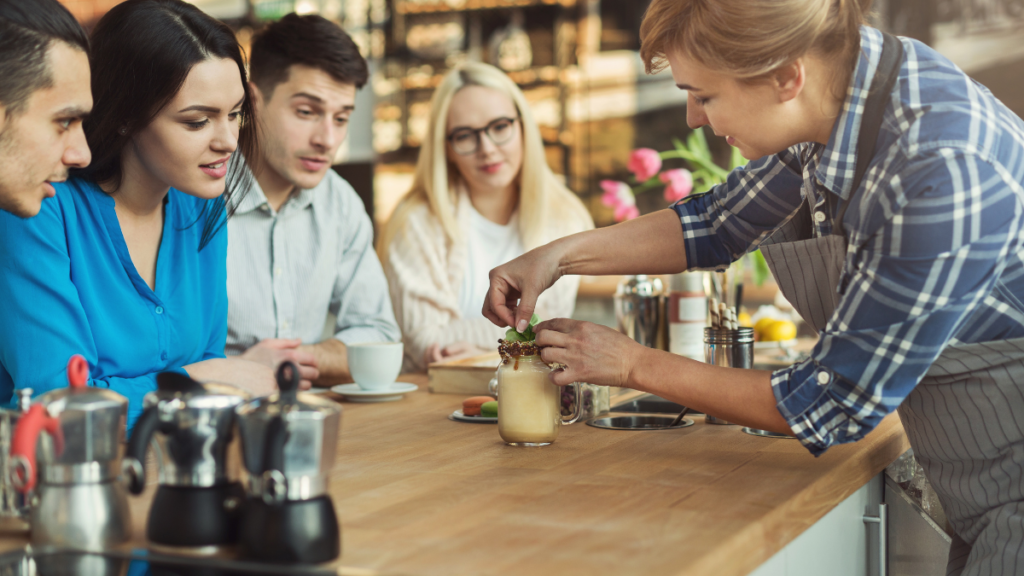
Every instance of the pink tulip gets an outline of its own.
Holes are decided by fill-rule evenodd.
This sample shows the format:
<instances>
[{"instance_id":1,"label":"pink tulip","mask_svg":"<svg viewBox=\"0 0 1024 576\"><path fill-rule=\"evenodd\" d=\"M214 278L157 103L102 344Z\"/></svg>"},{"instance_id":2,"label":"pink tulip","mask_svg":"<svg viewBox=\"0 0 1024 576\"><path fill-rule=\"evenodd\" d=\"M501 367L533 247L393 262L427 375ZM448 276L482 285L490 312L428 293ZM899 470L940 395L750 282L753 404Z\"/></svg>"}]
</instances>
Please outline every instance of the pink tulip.
<instances>
[{"instance_id":1,"label":"pink tulip","mask_svg":"<svg viewBox=\"0 0 1024 576\"><path fill-rule=\"evenodd\" d=\"M655 150L648 148L640 148L632 151L628 165L628 169L634 174L638 182L644 182L656 175L661 168L662 162L659 153Z\"/></svg>"},{"instance_id":2,"label":"pink tulip","mask_svg":"<svg viewBox=\"0 0 1024 576\"><path fill-rule=\"evenodd\" d=\"M614 209L614 217L616 221L635 218L640 215L635 203L635 197L630 187L626 184L622 182L609 180L603 180L599 183L604 192L602 196L602 203Z\"/></svg>"},{"instance_id":3,"label":"pink tulip","mask_svg":"<svg viewBox=\"0 0 1024 576\"><path fill-rule=\"evenodd\" d=\"M693 187L693 182L691 173L687 170L683 169L673 169L660 173L659 180L666 184L664 192L664 197L667 202L675 202L689 195Z\"/></svg>"},{"instance_id":4,"label":"pink tulip","mask_svg":"<svg viewBox=\"0 0 1024 576\"><path fill-rule=\"evenodd\" d=\"M614 218L617 222L636 218L640 215L638 208L634 205L630 206L620 206L615 209Z\"/></svg>"}]
</instances>

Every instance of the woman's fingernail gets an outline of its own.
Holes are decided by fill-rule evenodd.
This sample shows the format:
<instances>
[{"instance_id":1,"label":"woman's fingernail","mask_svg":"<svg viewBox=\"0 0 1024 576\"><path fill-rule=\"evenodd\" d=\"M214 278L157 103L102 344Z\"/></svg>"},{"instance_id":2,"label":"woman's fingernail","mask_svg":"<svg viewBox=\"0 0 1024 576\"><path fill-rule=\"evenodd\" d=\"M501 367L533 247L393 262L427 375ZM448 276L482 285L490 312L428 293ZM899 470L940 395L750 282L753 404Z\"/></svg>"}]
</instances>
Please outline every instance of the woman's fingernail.
<instances>
[{"instance_id":1,"label":"woman's fingernail","mask_svg":"<svg viewBox=\"0 0 1024 576\"><path fill-rule=\"evenodd\" d=\"M517 332L521 333L525 331L528 326L528 321L524 319L521 319L517 325Z\"/></svg>"}]
</instances>

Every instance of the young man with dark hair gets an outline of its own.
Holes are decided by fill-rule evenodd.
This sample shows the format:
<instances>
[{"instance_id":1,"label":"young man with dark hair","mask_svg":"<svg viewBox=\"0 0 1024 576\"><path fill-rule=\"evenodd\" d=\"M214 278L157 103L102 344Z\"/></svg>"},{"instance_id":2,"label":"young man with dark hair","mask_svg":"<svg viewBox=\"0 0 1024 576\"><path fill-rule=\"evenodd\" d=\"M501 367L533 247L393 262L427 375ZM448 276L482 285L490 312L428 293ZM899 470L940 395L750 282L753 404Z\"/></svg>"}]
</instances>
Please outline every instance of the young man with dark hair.
<instances>
[{"instance_id":1,"label":"young man with dark hair","mask_svg":"<svg viewBox=\"0 0 1024 576\"><path fill-rule=\"evenodd\" d=\"M228 222L228 289L229 307L227 352L274 367L285 359L298 363L303 379L324 385L350 380L346 344L400 340L385 277L373 247L373 228L363 204L351 186L330 168L346 133L349 118L354 111L356 91L367 82L368 66L351 38L336 25L321 17L290 14L256 35L252 43L250 68L261 138L261 156L254 186ZM320 340L330 314L336 318L329 338Z\"/></svg>"},{"instance_id":2,"label":"young man with dark hair","mask_svg":"<svg viewBox=\"0 0 1024 576\"><path fill-rule=\"evenodd\" d=\"M57 0L0 0L0 208L21 217L30 217L38 214L43 199L55 195L51 183L66 180L69 168L88 166L91 157L81 123L92 107L87 36L72 15Z\"/></svg>"}]
</instances>

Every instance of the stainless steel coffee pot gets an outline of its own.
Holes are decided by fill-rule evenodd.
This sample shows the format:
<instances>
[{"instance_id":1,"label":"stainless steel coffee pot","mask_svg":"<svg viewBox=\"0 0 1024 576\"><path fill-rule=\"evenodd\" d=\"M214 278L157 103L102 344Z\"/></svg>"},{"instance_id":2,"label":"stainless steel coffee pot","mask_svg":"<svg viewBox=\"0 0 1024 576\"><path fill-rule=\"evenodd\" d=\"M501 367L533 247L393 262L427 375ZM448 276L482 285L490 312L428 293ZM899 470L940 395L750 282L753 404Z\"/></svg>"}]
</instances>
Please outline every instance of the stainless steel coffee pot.
<instances>
[{"instance_id":1,"label":"stainless steel coffee pot","mask_svg":"<svg viewBox=\"0 0 1024 576\"><path fill-rule=\"evenodd\" d=\"M279 392L241 405L237 410L244 465L247 472L246 499L240 541L242 557L271 562L319 563L333 559L341 552L337 518L328 491L329 475L334 464L342 410L339 404L316 395L297 392L300 379L298 367L289 361L279 367L277 374Z\"/></svg>"},{"instance_id":2,"label":"stainless steel coffee pot","mask_svg":"<svg viewBox=\"0 0 1024 576\"><path fill-rule=\"evenodd\" d=\"M337 403L314 394L298 392L296 383L293 388L291 379L279 374L279 391L265 397L255 399L237 408L238 423L242 444L243 462L248 475L246 486L247 495L271 502L290 500L308 500L327 493L329 474L334 464L342 409ZM279 372L287 367L285 362Z\"/></svg>"},{"instance_id":3,"label":"stainless steel coffee pot","mask_svg":"<svg viewBox=\"0 0 1024 576\"><path fill-rule=\"evenodd\" d=\"M147 526L147 536L152 543L182 547L201 547L231 544L237 539L237 515L242 496L241 485L227 473L228 448L234 435L235 408L249 398L249 394L235 387L213 383L201 384L180 373L167 372L157 375L157 390L145 395L143 412L136 424L126 450L124 470L129 489L134 494L142 493L145 485L144 459L151 442L159 465L159 487L152 503Z\"/></svg>"},{"instance_id":4,"label":"stainless steel coffee pot","mask_svg":"<svg viewBox=\"0 0 1024 576\"><path fill-rule=\"evenodd\" d=\"M70 387L41 394L17 424L11 450L12 481L24 492L32 491L39 479L39 485L31 500L31 544L99 552L127 541L131 535L131 520L125 491L118 478L121 467L120 450L126 423L128 400L113 391L87 386L89 371L88 362L76 354L69 362L67 371Z\"/></svg>"},{"instance_id":5,"label":"stainless steel coffee pot","mask_svg":"<svg viewBox=\"0 0 1024 576\"><path fill-rule=\"evenodd\" d=\"M661 333L666 325L664 314L664 292L662 280L656 277L650 278L645 275L628 276L618 285L614 298L615 313L620 331L644 346L655 348L665 348L665 339Z\"/></svg>"}]
</instances>

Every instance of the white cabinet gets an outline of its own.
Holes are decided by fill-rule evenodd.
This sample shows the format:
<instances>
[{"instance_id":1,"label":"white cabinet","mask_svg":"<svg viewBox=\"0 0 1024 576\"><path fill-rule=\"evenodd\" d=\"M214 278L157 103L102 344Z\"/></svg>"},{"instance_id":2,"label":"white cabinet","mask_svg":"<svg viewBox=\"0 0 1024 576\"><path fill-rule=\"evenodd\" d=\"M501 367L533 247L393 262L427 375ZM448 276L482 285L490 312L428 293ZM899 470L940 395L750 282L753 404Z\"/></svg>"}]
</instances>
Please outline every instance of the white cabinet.
<instances>
[{"instance_id":1,"label":"white cabinet","mask_svg":"<svg viewBox=\"0 0 1024 576\"><path fill-rule=\"evenodd\" d=\"M868 557L877 549L877 525L871 526L864 522L865 514L875 514L883 496L883 474L879 474L837 506L807 530L755 570L750 576L868 576L876 573L877 560Z\"/></svg>"}]
</instances>

